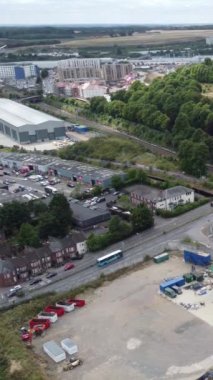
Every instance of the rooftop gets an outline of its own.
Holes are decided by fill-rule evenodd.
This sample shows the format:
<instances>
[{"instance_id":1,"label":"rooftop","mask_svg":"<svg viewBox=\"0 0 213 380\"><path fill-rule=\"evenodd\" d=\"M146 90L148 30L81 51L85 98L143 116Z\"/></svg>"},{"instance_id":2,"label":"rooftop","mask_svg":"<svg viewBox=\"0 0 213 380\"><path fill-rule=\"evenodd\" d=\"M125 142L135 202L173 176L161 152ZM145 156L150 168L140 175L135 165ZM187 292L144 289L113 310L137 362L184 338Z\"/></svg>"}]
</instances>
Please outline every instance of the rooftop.
<instances>
[{"instance_id":1,"label":"rooftop","mask_svg":"<svg viewBox=\"0 0 213 380\"><path fill-rule=\"evenodd\" d=\"M138 195L150 200L155 201L161 201L188 193L191 193L193 190L189 188L182 186L176 186L165 190L161 190L145 185L134 185L129 188L130 192Z\"/></svg>"},{"instance_id":2,"label":"rooftop","mask_svg":"<svg viewBox=\"0 0 213 380\"><path fill-rule=\"evenodd\" d=\"M109 215L110 218L110 214L108 210L99 208L92 210L89 208L85 207L81 204L75 203L70 202L70 206L73 212L73 218L76 220L83 221L94 218L101 215Z\"/></svg>"},{"instance_id":3,"label":"rooftop","mask_svg":"<svg viewBox=\"0 0 213 380\"><path fill-rule=\"evenodd\" d=\"M49 121L59 121L61 120L54 117L26 106L24 105L8 99L2 98L0 98L0 119L14 126L19 127L20 127L27 124L31 124L36 125Z\"/></svg>"}]
</instances>

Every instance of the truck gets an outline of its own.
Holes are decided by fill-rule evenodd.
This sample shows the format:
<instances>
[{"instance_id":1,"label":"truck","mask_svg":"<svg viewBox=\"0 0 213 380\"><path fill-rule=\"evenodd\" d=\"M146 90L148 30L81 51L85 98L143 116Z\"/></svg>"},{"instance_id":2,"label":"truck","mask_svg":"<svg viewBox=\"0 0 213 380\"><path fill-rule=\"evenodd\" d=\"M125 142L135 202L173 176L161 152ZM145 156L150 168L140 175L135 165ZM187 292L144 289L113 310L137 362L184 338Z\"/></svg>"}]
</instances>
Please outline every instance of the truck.
<instances>
[{"instance_id":1,"label":"truck","mask_svg":"<svg viewBox=\"0 0 213 380\"><path fill-rule=\"evenodd\" d=\"M45 189L46 194L52 195L50 194L56 194L57 193L57 189L51 186L46 186Z\"/></svg>"},{"instance_id":2,"label":"truck","mask_svg":"<svg viewBox=\"0 0 213 380\"><path fill-rule=\"evenodd\" d=\"M209 253L201 252L193 252L188 250L184 250L184 258L185 262L187 262L193 264L193 265L206 266L211 264L211 256Z\"/></svg>"},{"instance_id":3,"label":"truck","mask_svg":"<svg viewBox=\"0 0 213 380\"><path fill-rule=\"evenodd\" d=\"M165 289L168 288L172 288L173 286L177 286L181 287L181 286L185 285L185 279L182 277L176 277L170 280L167 280L161 283L160 286L160 290L161 292L165 292Z\"/></svg>"}]
</instances>

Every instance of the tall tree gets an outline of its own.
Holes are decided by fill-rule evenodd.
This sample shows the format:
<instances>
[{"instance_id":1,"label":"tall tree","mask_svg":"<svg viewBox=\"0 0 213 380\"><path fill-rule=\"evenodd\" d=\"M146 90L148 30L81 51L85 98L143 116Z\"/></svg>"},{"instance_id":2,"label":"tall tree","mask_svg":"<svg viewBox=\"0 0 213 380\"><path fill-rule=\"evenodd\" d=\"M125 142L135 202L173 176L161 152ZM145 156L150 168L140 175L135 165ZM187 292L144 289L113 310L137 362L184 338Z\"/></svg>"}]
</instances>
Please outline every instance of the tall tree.
<instances>
[{"instance_id":1,"label":"tall tree","mask_svg":"<svg viewBox=\"0 0 213 380\"><path fill-rule=\"evenodd\" d=\"M142 231L151 227L154 225L154 220L152 211L144 204L141 204L132 210L132 222L134 231L138 231L136 232Z\"/></svg>"},{"instance_id":2,"label":"tall tree","mask_svg":"<svg viewBox=\"0 0 213 380\"><path fill-rule=\"evenodd\" d=\"M27 203L21 203L17 201L14 201L10 203L5 203L0 209L0 227L3 228L6 234L9 235L18 230L23 223L29 223L31 219L30 214L30 210Z\"/></svg>"},{"instance_id":3,"label":"tall tree","mask_svg":"<svg viewBox=\"0 0 213 380\"><path fill-rule=\"evenodd\" d=\"M19 246L23 247L27 246L34 247L36 248L40 246L40 242L37 230L36 229L36 228L31 225L27 223L25 223L21 225L20 230L18 234L17 239Z\"/></svg>"},{"instance_id":4,"label":"tall tree","mask_svg":"<svg viewBox=\"0 0 213 380\"><path fill-rule=\"evenodd\" d=\"M55 194L49 205L49 211L52 215L52 216L56 218L57 222L58 223L56 223L58 236L65 236L68 232L72 224L72 211L70 207L66 197L62 194Z\"/></svg>"}]
</instances>

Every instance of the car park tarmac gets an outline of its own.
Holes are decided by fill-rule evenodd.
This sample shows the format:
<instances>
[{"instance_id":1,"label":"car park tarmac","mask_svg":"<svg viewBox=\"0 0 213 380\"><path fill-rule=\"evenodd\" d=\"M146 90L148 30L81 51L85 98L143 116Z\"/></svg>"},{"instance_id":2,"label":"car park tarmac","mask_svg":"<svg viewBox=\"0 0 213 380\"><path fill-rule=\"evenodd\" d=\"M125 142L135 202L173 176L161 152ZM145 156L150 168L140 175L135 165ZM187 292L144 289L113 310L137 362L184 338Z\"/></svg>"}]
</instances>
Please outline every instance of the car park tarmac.
<instances>
[{"instance_id":1,"label":"car park tarmac","mask_svg":"<svg viewBox=\"0 0 213 380\"><path fill-rule=\"evenodd\" d=\"M72 379L77 380L168 380L194 380L212 366L212 351L213 327L187 310L164 297L159 294L159 283L167 278L190 272L190 265L184 263L181 257L173 256L166 262L159 264L149 263L143 268L132 272L104 285L94 291L88 291L84 296L87 301L87 306L65 315L49 329L46 337L33 340L34 349L37 355L41 356L47 372L53 380L67 380L71 378L70 372L62 372L63 363L55 364L45 356L42 350L42 344L49 340L59 342L63 339L70 338L76 343L79 349L79 356L83 361L83 365L72 371Z\"/></svg>"}]
</instances>

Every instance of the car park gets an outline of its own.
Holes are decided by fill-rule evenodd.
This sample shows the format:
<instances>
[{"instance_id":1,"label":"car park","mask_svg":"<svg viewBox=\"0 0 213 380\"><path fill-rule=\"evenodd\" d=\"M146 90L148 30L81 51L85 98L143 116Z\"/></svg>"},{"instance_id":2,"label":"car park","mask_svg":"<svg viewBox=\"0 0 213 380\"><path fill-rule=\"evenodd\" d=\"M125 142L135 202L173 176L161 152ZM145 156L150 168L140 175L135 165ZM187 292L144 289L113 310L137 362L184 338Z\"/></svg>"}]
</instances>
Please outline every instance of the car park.
<instances>
[{"instance_id":1,"label":"car park","mask_svg":"<svg viewBox=\"0 0 213 380\"><path fill-rule=\"evenodd\" d=\"M65 264L64 269L65 271L73 269L75 266L73 263L69 262L70 263Z\"/></svg>"}]
</instances>

